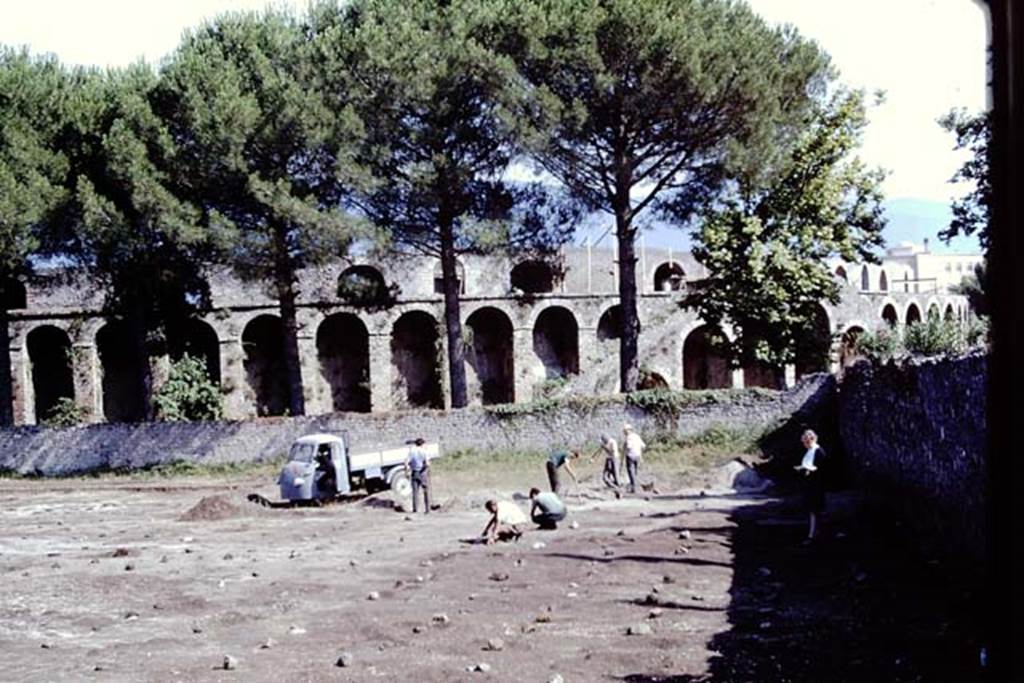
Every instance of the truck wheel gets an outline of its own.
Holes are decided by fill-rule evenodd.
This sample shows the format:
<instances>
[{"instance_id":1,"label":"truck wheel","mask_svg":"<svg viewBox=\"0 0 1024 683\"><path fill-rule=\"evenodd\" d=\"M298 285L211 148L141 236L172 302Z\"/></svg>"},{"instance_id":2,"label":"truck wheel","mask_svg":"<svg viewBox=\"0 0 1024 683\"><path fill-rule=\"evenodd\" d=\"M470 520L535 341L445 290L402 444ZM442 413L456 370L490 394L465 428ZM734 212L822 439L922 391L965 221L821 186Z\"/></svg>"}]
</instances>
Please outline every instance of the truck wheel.
<instances>
[{"instance_id":1,"label":"truck wheel","mask_svg":"<svg viewBox=\"0 0 1024 683\"><path fill-rule=\"evenodd\" d=\"M412 491L411 482L407 474L403 471L399 471L392 476L390 482L390 488L393 494L400 497L405 498L411 497Z\"/></svg>"}]
</instances>

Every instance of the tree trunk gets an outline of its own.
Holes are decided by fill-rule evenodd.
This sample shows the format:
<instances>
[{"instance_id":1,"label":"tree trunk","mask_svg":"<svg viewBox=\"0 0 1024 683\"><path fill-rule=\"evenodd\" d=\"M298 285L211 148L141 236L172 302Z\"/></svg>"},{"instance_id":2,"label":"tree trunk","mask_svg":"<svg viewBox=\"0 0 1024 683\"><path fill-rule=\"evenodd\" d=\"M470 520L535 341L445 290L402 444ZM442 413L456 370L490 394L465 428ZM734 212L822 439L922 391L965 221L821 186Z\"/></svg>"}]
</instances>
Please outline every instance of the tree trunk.
<instances>
[{"instance_id":1,"label":"tree trunk","mask_svg":"<svg viewBox=\"0 0 1024 683\"><path fill-rule=\"evenodd\" d=\"M288 251L286 230L285 226L276 226L275 231L276 265L275 272L275 284L277 292L282 323L282 356L287 377L289 414L293 416L304 415L305 409L301 364L297 341L298 327L296 309L295 270Z\"/></svg>"},{"instance_id":2,"label":"tree trunk","mask_svg":"<svg viewBox=\"0 0 1024 683\"><path fill-rule=\"evenodd\" d=\"M10 360L10 345L9 316L5 305L0 305L0 427L13 427L13 393L12 370Z\"/></svg>"},{"instance_id":3,"label":"tree trunk","mask_svg":"<svg viewBox=\"0 0 1024 683\"><path fill-rule=\"evenodd\" d=\"M458 274L454 243L453 225L451 219L442 219L440 227L441 258L445 311L445 323L447 338L451 404L452 408L463 408L468 404L466 383L465 352L462 337L462 330L460 304L460 294L461 282Z\"/></svg>"},{"instance_id":4,"label":"tree trunk","mask_svg":"<svg viewBox=\"0 0 1024 683\"><path fill-rule=\"evenodd\" d=\"M126 307L125 313L131 351L133 355L133 368L135 376L131 378L134 384L133 393L137 395L139 403L136 409L122 414L127 414L132 422L150 420L154 418L151 368L149 364L151 355L147 343L148 330L147 317L147 297L143 296L128 294L125 301Z\"/></svg>"},{"instance_id":5,"label":"tree trunk","mask_svg":"<svg viewBox=\"0 0 1024 683\"><path fill-rule=\"evenodd\" d=\"M637 306L635 234L631 227L627 208L625 212L616 211L618 243L619 292L622 326L620 341L620 387L622 392L631 392L636 390L639 378L638 343L640 328Z\"/></svg>"}]
</instances>

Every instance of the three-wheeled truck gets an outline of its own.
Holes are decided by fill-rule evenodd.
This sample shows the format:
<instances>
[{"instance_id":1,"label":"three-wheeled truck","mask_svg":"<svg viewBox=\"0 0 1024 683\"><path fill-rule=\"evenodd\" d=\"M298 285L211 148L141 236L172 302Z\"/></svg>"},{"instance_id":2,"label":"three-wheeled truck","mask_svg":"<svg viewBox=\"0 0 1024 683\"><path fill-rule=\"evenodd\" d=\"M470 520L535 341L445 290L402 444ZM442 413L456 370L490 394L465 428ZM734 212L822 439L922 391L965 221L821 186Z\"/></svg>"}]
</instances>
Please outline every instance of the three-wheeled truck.
<instances>
[{"instance_id":1,"label":"three-wheeled truck","mask_svg":"<svg viewBox=\"0 0 1024 683\"><path fill-rule=\"evenodd\" d=\"M408 445L388 449L367 451L357 453L350 450L347 432L339 435L320 433L303 436L295 440L290 449L288 461L283 468L278 479L281 497L288 501L326 501L361 489L372 493L390 488L397 496L406 497L411 496L411 483L405 468L405 463L409 450ZM439 444L433 443L421 446L431 460L440 455Z\"/></svg>"}]
</instances>

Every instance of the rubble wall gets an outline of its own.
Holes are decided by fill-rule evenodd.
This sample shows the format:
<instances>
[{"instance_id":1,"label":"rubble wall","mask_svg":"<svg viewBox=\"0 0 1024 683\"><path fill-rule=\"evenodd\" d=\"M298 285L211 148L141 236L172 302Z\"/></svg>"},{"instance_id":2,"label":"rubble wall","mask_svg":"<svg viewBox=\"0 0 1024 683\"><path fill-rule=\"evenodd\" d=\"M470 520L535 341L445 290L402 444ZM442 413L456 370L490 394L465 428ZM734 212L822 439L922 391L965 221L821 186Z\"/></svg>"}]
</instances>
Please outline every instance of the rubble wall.
<instances>
[{"instance_id":1,"label":"rubble wall","mask_svg":"<svg viewBox=\"0 0 1024 683\"><path fill-rule=\"evenodd\" d=\"M169 462L234 463L264 461L284 456L293 438L310 433L347 431L356 450L398 445L415 436L442 443L442 450L544 450L560 447L596 447L600 433L619 434L624 422L631 422L647 439L663 434L692 437L713 428L744 430L770 429L788 422L794 414L813 412L817 406L831 405L834 381L830 375L809 375L787 392L740 389L676 394L684 399L670 412L655 404L645 409L626 402L622 397L571 403L552 402L450 411L434 410L401 411L384 414L344 413L305 417L262 418L236 422L99 424L63 429L24 427L0 431L0 470L42 476L59 476L126 468L140 468Z\"/></svg>"},{"instance_id":2,"label":"rubble wall","mask_svg":"<svg viewBox=\"0 0 1024 683\"><path fill-rule=\"evenodd\" d=\"M986 434L986 355L976 354L957 359L926 359L877 366L863 361L847 369L839 386L839 426L850 470L877 510L896 515L895 519L909 526L929 550L960 555L980 561L984 558L987 536L985 488Z\"/></svg>"}]
</instances>

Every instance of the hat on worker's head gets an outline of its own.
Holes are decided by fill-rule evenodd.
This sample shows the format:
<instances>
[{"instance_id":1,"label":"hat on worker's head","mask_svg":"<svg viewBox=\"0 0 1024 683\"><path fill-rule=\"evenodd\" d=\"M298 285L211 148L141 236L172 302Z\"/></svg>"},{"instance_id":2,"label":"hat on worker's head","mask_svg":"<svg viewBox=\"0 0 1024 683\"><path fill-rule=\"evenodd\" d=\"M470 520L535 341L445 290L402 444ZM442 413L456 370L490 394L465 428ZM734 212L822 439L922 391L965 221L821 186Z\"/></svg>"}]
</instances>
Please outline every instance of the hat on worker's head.
<instances>
[{"instance_id":1,"label":"hat on worker's head","mask_svg":"<svg viewBox=\"0 0 1024 683\"><path fill-rule=\"evenodd\" d=\"M627 423L626 422L623 426L623 431L626 432L632 432L633 428L631 424Z\"/></svg>"}]
</instances>

